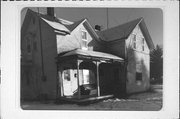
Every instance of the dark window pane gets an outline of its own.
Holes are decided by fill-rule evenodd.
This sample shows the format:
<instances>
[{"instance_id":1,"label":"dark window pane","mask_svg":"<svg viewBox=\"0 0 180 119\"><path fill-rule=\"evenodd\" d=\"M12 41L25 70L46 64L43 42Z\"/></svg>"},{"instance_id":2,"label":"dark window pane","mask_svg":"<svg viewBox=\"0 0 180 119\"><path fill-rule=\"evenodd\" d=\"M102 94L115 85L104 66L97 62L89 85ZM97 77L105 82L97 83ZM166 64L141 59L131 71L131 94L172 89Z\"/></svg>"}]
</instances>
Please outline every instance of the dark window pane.
<instances>
[{"instance_id":1,"label":"dark window pane","mask_svg":"<svg viewBox=\"0 0 180 119\"><path fill-rule=\"evenodd\" d=\"M133 48L136 49L136 35L133 34Z\"/></svg>"},{"instance_id":2,"label":"dark window pane","mask_svg":"<svg viewBox=\"0 0 180 119\"><path fill-rule=\"evenodd\" d=\"M144 37L142 40L142 51L144 51Z\"/></svg>"},{"instance_id":3,"label":"dark window pane","mask_svg":"<svg viewBox=\"0 0 180 119\"><path fill-rule=\"evenodd\" d=\"M136 72L136 80L138 81L142 81L142 73Z\"/></svg>"}]
</instances>

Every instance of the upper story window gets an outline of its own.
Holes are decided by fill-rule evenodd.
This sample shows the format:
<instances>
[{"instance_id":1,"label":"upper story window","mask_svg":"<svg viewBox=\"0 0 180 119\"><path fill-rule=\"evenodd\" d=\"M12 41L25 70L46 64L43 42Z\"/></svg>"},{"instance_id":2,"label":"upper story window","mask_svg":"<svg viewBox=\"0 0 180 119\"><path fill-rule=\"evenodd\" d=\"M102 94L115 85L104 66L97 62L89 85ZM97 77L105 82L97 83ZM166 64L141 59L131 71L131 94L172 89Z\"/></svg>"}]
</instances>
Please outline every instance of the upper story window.
<instances>
[{"instance_id":1,"label":"upper story window","mask_svg":"<svg viewBox=\"0 0 180 119\"><path fill-rule=\"evenodd\" d=\"M37 42L35 41L36 37L35 39L36 35L37 34L30 32L25 36L26 48L26 50L28 54L31 54L33 50L36 51L37 51Z\"/></svg>"},{"instance_id":2,"label":"upper story window","mask_svg":"<svg viewBox=\"0 0 180 119\"><path fill-rule=\"evenodd\" d=\"M132 45L133 49L135 49L139 51L145 51L145 38L144 37L138 36L134 34L132 34Z\"/></svg>"},{"instance_id":3,"label":"upper story window","mask_svg":"<svg viewBox=\"0 0 180 119\"><path fill-rule=\"evenodd\" d=\"M146 50L145 49L145 40L146 39L142 38L142 51Z\"/></svg>"},{"instance_id":4,"label":"upper story window","mask_svg":"<svg viewBox=\"0 0 180 119\"><path fill-rule=\"evenodd\" d=\"M142 81L143 79L142 75L143 69L143 64L144 64L142 59L138 59L140 60L136 62L136 81Z\"/></svg>"},{"instance_id":5,"label":"upper story window","mask_svg":"<svg viewBox=\"0 0 180 119\"><path fill-rule=\"evenodd\" d=\"M88 48L88 43L87 36L87 32L85 31L81 31L82 43L82 44L81 48L85 50L89 49Z\"/></svg>"},{"instance_id":6,"label":"upper story window","mask_svg":"<svg viewBox=\"0 0 180 119\"><path fill-rule=\"evenodd\" d=\"M133 48L136 49L136 35L134 34L132 35L133 43Z\"/></svg>"},{"instance_id":7,"label":"upper story window","mask_svg":"<svg viewBox=\"0 0 180 119\"><path fill-rule=\"evenodd\" d=\"M80 32L82 33L82 40L87 40L87 32L85 31Z\"/></svg>"}]
</instances>

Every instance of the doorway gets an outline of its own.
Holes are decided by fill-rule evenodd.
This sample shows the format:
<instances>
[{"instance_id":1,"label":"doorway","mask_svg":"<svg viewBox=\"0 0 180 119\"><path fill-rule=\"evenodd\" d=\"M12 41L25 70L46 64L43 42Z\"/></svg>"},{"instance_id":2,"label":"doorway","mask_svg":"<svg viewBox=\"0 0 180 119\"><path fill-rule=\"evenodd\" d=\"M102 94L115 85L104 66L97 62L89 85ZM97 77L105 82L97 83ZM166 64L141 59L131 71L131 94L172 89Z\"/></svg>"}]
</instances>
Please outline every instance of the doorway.
<instances>
[{"instance_id":1,"label":"doorway","mask_svg":"<svg viewBox=\"0 0 180 119\"><path fill-rule=\"evenodd\" d=\"M99 66L99 73L100 89L100 95L104 96L105 95L112 95L112 94L116 97L121 97L125 92L125 82L124 71L122 65L114 64L101 63Z\"/></svg>"}]
</instances>

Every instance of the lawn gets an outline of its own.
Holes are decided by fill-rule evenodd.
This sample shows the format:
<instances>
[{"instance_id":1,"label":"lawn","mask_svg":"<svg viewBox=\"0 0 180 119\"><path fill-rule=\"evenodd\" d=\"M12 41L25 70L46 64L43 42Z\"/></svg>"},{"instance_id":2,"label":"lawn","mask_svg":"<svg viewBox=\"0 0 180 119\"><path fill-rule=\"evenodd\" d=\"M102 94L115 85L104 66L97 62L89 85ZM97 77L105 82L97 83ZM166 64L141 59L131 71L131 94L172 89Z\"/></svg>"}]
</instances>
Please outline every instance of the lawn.
<instances>
[{"instance_id":1,"label":"lawn","mask_svg":"<svg viewBox=\"0 0 180 119\"><path fill-rule=\"evenodd\" d=\"M24 102L21 107L24 109L41 110L116 110L120 111L124 110L129 111L157 111L161 109L162 107L162 88L156 88L155 90L137 94L129 95L128 98L124 99L119 99L115 98L111 99L101 100L101 101L88 104L81 105L75 104L61 103L57 103L59 104L50 101L50 102L45 103L35 102Z\"/></svg>"}]
</instances>

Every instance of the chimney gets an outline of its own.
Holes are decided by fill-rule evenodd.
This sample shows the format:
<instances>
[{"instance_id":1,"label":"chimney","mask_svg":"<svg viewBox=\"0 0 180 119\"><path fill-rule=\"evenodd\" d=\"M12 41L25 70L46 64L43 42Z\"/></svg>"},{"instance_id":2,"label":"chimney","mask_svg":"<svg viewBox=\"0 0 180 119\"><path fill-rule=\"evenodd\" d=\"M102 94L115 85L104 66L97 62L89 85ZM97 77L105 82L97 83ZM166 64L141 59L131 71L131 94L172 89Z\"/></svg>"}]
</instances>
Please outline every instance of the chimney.
<instances>
[{"instance_id":1,"label":"chimney","mask_svg":"<svg viewBox=\"0 0 180 119\"><path fill-rule=\"evenodd\" d=\"M47 7L47 15L52 16L50 17L54 17L54 8L52 7Z\"/></svg>"},{"instance_id":2,"label":"chimney","mask_svg":"<svg viewBox=\"0 0 180 119\"><path fill-rule=\"evenodd\" d=\"M101 26L99 25L95 25L95 30L97 31L101 31Z\"/></svg>"}]
</instances>

